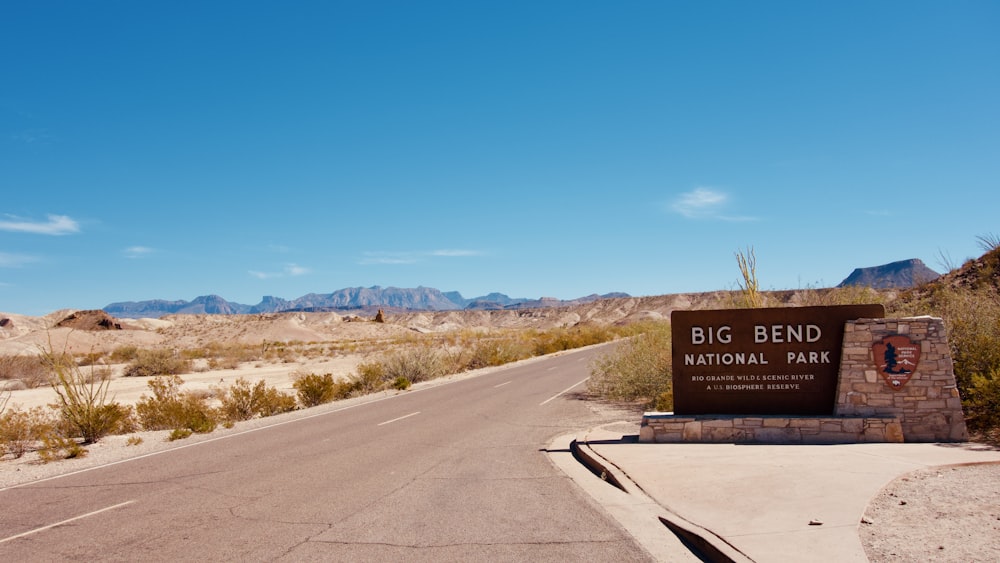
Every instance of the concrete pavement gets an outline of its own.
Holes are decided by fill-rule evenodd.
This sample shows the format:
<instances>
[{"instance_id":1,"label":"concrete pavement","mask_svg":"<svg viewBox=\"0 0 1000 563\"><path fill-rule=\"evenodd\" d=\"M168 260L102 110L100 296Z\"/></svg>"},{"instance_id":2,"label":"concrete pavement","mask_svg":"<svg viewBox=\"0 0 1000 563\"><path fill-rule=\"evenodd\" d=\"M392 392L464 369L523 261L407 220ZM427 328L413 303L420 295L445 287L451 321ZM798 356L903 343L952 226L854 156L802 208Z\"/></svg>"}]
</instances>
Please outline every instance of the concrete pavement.
<instances>
[{"instance_id":1,"label":"concrete pavement","mask_svg":"<svg viewBox=\"0 0 1000 563\"><path fill-rule=\"evenodd\" d=\"M867 561L858 533L861 518L869 502L884 486L901 475L926 467L979 462L1000 462L1000 451L976 444L880 443L838 445L637 444L637 424L620 422L576 434L577 456L610 481L616 481L646 513L657 512L662 521L692 543L701 544L709 559L743 561ZM684 553L671 554L678 543L649 550L660 560L683 560ZM653 531L645 529L634 535L644 545ZM618 511L625 502L619 497L611 502ZM630 523L618 520L631 531Z\"/></svg>"}]
</instances>

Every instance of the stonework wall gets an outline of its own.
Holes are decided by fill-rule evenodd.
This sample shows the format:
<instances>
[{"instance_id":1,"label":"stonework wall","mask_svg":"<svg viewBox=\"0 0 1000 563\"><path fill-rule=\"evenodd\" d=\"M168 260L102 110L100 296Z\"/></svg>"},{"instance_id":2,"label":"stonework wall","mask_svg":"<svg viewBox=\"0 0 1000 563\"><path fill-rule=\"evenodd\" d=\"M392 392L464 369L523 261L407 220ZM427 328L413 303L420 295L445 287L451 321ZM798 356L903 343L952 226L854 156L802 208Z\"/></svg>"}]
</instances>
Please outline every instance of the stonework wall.
<instances>
[{"instance_id":1,"label":"stonework wall","mask_svg":"<svg viewBox=\"0 0 1000 563\"><path fill-rule=\"evenodd\" d=\"M916 317L900 319L863 319L846 323L835 414L839 416L894 416L900 419L904 440L911 442L964 441L968 438L961 402L954 375L952 361L943 320L931 317ZM920 347L920 359L911 379L899 389L894 389L877 371L872 345L885 337L899 334L907 336Z\"/></svg>"},{"instance_id":2,"label":"stonework wall","mask_svg":"<svg viewBox=\"0 0 1000 563\"><path fill-rule=\"evenodd\" d=\"M870 442L933 442L966 441L968 437L943 320L931 316L899 319L863 319L847 322L845 330L834 415L829 417L798 416L688 415L676 416L670 413L645 413L640 430L639 442L799 443L820 444ZM872 345L896 334L906 336L920 351L919 361L909 380L896 388L879 373Z\"/></svg>"},{"instance_id":3,"label":"stonework wall","mask_svg":"<svg viewBox=\"0 0 1000 563\"><path fill-rule=\"evenodd\" d=\"M713 415L709 416L677 416L667 413L645 413L640 430L639 442L678 443L684 442L703 443L761 443L784 444L827 444L873 442L903 442L903 435L899 420L894 417L830 417L736 416Z\"/></svg>"}]
</instances>

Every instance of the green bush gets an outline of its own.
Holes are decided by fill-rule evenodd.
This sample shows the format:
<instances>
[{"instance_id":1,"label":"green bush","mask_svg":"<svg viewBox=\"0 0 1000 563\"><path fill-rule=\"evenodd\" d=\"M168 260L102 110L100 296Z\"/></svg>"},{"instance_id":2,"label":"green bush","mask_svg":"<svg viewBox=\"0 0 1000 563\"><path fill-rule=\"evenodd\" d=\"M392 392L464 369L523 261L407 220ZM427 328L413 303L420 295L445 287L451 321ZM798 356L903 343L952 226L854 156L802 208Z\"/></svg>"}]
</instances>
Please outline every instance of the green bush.
<instances>
[{"instance_id":1,"label":"green bush","mask_svg":"<svg viewBox=\"0 0 1000 563\"><path fill-rule=\"evenodd\" d=\"M588 383L589 391L601 397L612 400L634 401L642 400L653 406L664 406L672 403L671 374L671 337L668 323L660 323L648 332L633 337L618 344L613 351L597 359L592 366L591 377Z\"/></svg>"},{"instance_id":2,"label":"green bush","mask_svg":"<svg viewBox=\"0 0 1000 563\"><path fill-rule=\"evenodd\" d=\"M296 406L295 399L292 395L281 392L273 387L268 387L263 379L252 386L246 379L238 378L233 385L223 390L220 411L225 419L231 421L241 421L248 420L257 416L265 417L293 410Z\"/></svg>"},{"instance_id":3,"label":"green bush","mask_svg":"<svg viewBox=\"0 0 1000 563\"><path fill-rule=\"evenodd\" d=\"M123 376L130 377L149 377L178 375L191 372L191 361L180 357L171 350L140 350L135 358L128 363L123 371Z\"/></svg>"},{"instance_id":4,"label":"green bush","mask_svg":"<svg viewBox=\"0 0 1000 563\"><path fill-rule=\"evenodd\" d=\"M408 390L411 386L411 382L404 377L398 377L392 384L392 388L399 390Z\"/></svg>"},{"instance_id":5,"label":"green bush","mask_svg":"<svg viewBox=\"0 0 1000 563\"><path fill-rule=\"evenodd\" d=\"M303 407L308 408L330 402L336 399L336 383L331 373L321 375L309 373L310 374L293 374L293 387L296 391L298 400Z\"/></svg>"},{"instance_id":6,"label":"green bush","mask_svg":"<svg viewBox=\"0 0 1000 563\"><path fill-rule=\"evenodd\" d=\"M186 429L200 433L212 432L218 424L218 413L208 405L206 397L192 393L179 391L183 381L178 375L154 377L147 384L153 394L152 398L143 394L135 406L136 417L143 430L163 430Z\"/></svg>"}]
</instances>

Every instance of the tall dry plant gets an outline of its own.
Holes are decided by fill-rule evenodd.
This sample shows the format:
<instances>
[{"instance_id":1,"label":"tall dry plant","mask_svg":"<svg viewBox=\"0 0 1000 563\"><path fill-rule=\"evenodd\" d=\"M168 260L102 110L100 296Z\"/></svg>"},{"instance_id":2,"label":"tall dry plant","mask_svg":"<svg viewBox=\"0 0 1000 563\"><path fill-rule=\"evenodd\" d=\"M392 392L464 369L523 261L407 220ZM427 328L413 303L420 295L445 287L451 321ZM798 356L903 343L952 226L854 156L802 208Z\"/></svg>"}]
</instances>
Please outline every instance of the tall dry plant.
<instances>
[{"instance_id":1,"label":"tall dry plant","mask_svg":"<svg viewBox=\"0 0 1000 563\"><path fill-rule=\"evenodd\" d=\"M738 282L740 287L743 299L743 306L747 308L760 308L764 307L764 298L759 289L759 284L756 271L756 259L755 252L752 246L749 246L745 254L742 250L736 252L735 254L742 278L742 283Z\"/></svg>"},{"instance_id":2,"label":"tall dry plant","mask_svg":"<svg viewBox=\"0 0 1000 563\"><path fill-rule=\"evenodd\" d=\"M50 341L48 350L42 349L42 356L52 371L51 385L58 397L57 408L62 419L71 427L80 434L86 444L94 443L114 431L119 424L127 415L127 410L109 396L110 377L105 373L99 372L92 366L89 374L84 374L76 364L72 362L68 354L55 354Z\"/></svg>"}]
</instances>

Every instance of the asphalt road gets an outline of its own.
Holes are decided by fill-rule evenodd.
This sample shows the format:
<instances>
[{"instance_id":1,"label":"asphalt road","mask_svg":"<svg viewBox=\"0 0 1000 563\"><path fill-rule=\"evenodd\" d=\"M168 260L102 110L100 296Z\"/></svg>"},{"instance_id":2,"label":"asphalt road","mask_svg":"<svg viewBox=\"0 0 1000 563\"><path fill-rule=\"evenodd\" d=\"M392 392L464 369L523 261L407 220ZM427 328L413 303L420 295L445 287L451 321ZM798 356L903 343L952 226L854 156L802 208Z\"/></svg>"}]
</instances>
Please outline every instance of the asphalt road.
<instances>
[{"instance_id":1,"label":"asphalt road","mask_svg":"<svg viewBox=\"0 0 1000 563\"><path fill-rule=\"evenodd\" d=\"M651 558L631 537L552 463L544 450L555 436L605 422L598 412L564 392L581 389L589 372L589 360L601 350L592 348L525 364L449 384L417 390L343 410L335 410L246 433L0 492L0 561L372 561L527 561L645 561Z\"/></svg>"}]
</instances>

